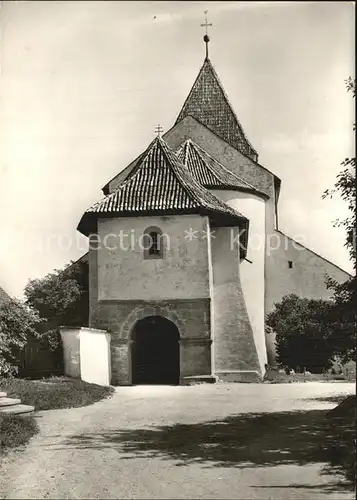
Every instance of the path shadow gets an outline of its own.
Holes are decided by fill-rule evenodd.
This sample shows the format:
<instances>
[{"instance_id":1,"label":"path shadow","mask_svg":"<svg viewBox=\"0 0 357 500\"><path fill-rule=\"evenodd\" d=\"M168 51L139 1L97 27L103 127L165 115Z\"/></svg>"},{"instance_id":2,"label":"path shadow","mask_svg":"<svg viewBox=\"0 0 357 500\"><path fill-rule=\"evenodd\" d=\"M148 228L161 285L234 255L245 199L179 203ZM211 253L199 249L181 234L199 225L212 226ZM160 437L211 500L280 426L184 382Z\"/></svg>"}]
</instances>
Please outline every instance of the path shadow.
<instances>
[{"instance_id":1,"label":"path shadow","mask_svg":"<svg viewBox=\"0 0 357 500\"><path fill-rule=\"evenodd\" d=\"M83 449L87 448L102 449L109 448L119 450L121 459L140 458L156 458L176 460L176 466L183 466L194 463L202 464L206 467L270 467L286 464L304 465L314 463L324 463L322 474L334 474L338 482L325 488L353 489L355 473L354 443L355 437L354 427L340 419L332 419L325 410L306 411L256 414L243 414L230 416L222 420L191 424L179 424L142 429L115 429L96 434L83 434L73 435L60 444L62 449L70 447Z\"/></svg>"}]
</instances>

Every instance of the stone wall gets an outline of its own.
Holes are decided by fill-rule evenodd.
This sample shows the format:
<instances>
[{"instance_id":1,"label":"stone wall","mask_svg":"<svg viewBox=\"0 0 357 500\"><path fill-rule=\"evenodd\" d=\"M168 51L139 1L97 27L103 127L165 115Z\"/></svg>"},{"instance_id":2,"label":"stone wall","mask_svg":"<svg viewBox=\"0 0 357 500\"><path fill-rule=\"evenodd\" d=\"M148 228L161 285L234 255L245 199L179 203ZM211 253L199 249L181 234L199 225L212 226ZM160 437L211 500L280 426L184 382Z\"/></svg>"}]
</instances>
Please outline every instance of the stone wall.
<instances>
[{"instance_id":1,"label":"stone wall","mask_svg":"<svg viewBox=\"0 0 357 500\"><path fill-rule=\"evenodd\" d=\"M132 374L131 369L131 349L132 341L131 337L134 326L139 320L151 315L159 315L173 322L180 332L180 377L207 375L211 375L211 336L210 313L210 299L198 299L153 301L137 300L115 301L99 301L95 313L92 317L93 327L108 330L111 334L111 350L112 384L117 385L131 385Z\"/></svg>"}]
</instances>

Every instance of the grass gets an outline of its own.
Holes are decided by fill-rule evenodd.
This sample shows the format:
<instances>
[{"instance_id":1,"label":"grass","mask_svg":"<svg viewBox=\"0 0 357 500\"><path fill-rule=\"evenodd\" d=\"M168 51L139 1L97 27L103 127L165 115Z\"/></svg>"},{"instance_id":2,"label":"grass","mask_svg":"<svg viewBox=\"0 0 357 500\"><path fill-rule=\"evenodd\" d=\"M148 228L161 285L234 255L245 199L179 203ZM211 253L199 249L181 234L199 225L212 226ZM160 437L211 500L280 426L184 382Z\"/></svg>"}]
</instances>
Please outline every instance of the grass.
<instances>
[{"instance_id":1,"label":"grass","mask_svg":"<svg viewBox=\"0 0 357 500\"><path fill-rule=\"evenodd\" d=\"M62 409L79 407L88 405L110 396L114 389L110 387L104 387L97 385L87 383L77 379L71 379L63 377L53 377L41 380L11 379L0 379L0 390L7 392L8 397L16 397L20 398L22 403L34 406L36 410ZM36 421L31 415L25 416L0 414L0 456L5 454L10 448L14 448L26 444L32 436L39 431Z\"/></svg>"},{"instance_id":2,"label":"grass","mask_svg":"<svg viewBox=\"0 0 357 500\"><path fill-rule=\"evenodd\" d=\"M39 380L31 380L14 378L10 379L0 379L0 390L7 392L8 397L16 397L20 398L22 403L34 406L37 411L42 410L57 409L74 408L88 405L110 396L113 393L114 389L110 387L105 387L94 384L87 383L78 379L72 379L64 377L52 377Z\"/></svg>"},{"instance_id":3,"label":"grass","mask_svg":"<svg viewBox=\"0 0 357 500\"><path fill-rule=\"evenodd\" d=\"M316 374L307 374L299 373L291 374L281 373L276 370L270 370L265 373L264 379L264 383L277 384L281 383L312 382L320 381L321 382L350 382L356 379L351 377L347 379L344 375Z\"/></svg>"},{"instance_id":4,"label":"grass","mask_svg":"<svg viewBox=\"0 0 357 500\"><path fill-rule=\"evenodd\" d=\"M36 434L39 430L35 419L30 416L24 416L0 414L0 456L5 454L10 448L14 448L26 444L32 436Z\"/></svg>"}]
</instances>

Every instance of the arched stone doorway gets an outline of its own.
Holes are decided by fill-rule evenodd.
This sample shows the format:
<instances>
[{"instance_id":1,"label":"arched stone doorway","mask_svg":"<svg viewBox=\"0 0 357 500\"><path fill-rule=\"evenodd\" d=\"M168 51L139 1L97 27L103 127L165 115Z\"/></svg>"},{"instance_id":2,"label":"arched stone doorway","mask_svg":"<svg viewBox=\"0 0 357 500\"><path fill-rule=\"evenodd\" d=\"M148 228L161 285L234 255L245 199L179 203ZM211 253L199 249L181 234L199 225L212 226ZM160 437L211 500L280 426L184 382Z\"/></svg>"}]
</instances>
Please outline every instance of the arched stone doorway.
<instances>
[{"instance_id":1,"label":"arched stone doorway","mask_svg":"<svg viewBox=\"0 0 357 500\"><path fill-rule=\"evenodd\" d=\"M160 384L175 385L179 384L180 374L180 364L179 331L173 322L161 316L148 316L138 321L135 325L132 334L132 354L131 358L132 370L132 384Z\"/></svg>"}]
</instances>

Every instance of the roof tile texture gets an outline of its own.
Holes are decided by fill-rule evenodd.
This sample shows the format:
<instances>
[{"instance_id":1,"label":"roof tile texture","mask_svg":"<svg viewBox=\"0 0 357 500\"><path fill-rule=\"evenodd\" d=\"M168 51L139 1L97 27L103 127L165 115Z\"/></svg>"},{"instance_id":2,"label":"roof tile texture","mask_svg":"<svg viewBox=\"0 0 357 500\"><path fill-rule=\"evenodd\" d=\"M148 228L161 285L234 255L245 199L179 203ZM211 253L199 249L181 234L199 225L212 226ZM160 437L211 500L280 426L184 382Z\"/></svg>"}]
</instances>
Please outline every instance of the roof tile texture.
<instances>
[{"instance_id":1,"label":"roof tile texture","mask_svg":"<svg viewBox=\"0 0 357 500\"><path fill-rule=\"evenodd\" d=\"M112 193L90 207L85 213L79 227L84 219L94 213L104 213L122 216L162 212L216 214L231 218L233 224L248 222L246 218L238 212L234 210L202 186L190 173L177 156L161 138L156 138L147 149L127 179Z\"/></svg>"},{"instance_id":2,"label":"roof tile texture","mask_svg":"<svg viewBox=\"0 0 357 500\"><path fill-rule=\"evenodd\" d=\"M177 152L178 157L186 167L191 175L203 186L210 189L214 188L237 189L260 193L256 189L256 188L230 171L192 140L188 139L183 145L181 145Z\"/></svg>"},{"instance_id":3,"label":"roof tile texture","mask_svg":"<svg viewBox=\"0 0 357 500\"><path fill-rule=\"evenodd\" d=\"M247 139L242 128L214 69L210 60L206 58L197 78L184 104L176 121L176 124L188 115L192 116L211 130L228 143L239 151L257 161L257 153Z\"/></svg>"}]
</instances>

